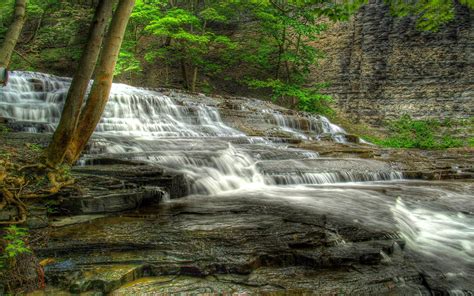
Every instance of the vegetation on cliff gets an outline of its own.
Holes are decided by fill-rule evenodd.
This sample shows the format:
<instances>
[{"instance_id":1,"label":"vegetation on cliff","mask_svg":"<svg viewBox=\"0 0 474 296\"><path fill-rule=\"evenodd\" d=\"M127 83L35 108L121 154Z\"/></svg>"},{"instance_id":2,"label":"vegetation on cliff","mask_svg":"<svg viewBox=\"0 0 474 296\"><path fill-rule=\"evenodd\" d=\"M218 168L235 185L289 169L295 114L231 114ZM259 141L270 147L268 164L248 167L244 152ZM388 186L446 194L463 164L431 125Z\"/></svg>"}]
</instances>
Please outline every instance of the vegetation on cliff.
<instances>
[{"instance_id":1,"label":"vegetation on cliff","mask_svg":"<svg viewBox=\"0 0 474 296\"><path fill-rule=\"evenodd\" d=\"M379 137L371 135L362 136L373 143L383 147L406 148L431 149L437 149L454 148L466 146L474 147L472 135L474 130L474 118L457 120L416 120L405 114L398 120L391 121L387 122L388 130L388 135L384 137ZM463 139L453 137L453 134L461 134L463 129L469 135Z\"/></svg>"}]
</instances>

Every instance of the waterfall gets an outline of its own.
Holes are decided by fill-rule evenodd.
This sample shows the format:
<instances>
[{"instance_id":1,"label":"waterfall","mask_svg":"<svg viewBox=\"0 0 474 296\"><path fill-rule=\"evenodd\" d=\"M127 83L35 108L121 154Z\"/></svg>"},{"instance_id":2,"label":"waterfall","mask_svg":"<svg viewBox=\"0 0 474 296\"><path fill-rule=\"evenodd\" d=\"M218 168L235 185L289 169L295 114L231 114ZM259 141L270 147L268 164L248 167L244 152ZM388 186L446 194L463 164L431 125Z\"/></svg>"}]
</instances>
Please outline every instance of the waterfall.
<instances>
[{"instance_id":1,"label":"waterfall","mask_svg":"<svg viewBox=\"0 0 474 296\"><path fill-rule=\"evenodd\" d=\"M274 123L283 131L294 135L295 137L306 140L318 140L322 135L327 135L336 142L341 143L347 142L345 136L346 132L340 127L330 122L326 117L319 115L309 115L303 118L298 118L294 116L286 115L270 110L264 110L264 112L271 114L272 118L267 122Z\"/></svg>"},{"instance_id":2,"label":"waterfall","mask_svg":"<svg viewBox=\"0 0 474 296\"><path fill-rule=\"evenodd\" d=\"M270 185L314 184L386 180L402 178L399 174L387 167L373 171L335 171L297 172L293 170L266 173L261 167L274 157L279 158L296 159L291 163L293 168L303 165L308 161L318 157L316 153L295 149L289 149L282 145L259 138L248 137L243 133L226 125L222 120L217 107L200 102L200 97L181 95L171 97L157 91L137 88L122 84L113 84L108 103L96 130L85 159L105 154L127 159L144 160L182 171L191 181L191 192L202 194L215 194L224 191ZM0 90L0 116L13 119L21 123L23 130L31 132L38 131L38 125L42 126L41 130L51 132L58 123L64 102L71 80L46 74L26 72L13 72L8 86ZM282 115L276 111L264 110L273 115L277 127L290 131L304 139L317 139L320 135L328 134L338 141L344 141L344 130L330 123L325 117L313 115L298 119Z\"/></svg>"}]
</instances>

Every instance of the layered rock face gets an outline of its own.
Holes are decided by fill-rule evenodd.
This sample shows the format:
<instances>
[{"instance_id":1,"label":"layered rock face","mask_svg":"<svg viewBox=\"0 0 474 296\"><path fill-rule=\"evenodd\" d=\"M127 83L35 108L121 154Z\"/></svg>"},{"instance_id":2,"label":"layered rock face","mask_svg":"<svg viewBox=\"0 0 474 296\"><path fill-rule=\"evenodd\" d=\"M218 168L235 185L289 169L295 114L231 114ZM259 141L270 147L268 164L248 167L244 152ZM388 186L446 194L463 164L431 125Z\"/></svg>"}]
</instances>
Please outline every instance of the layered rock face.
<instances>
[{"instance_id":1,"label":"layered rock face","mask_svg":"<svg viewBox=\"0 0 474 296\"><path fill-rule=\"evenodd\" d=\"M382 0L372 0L360 10L351 22L336 24L318 41L317 47L326 52L326 57L312 75L316 81L331 82L331 87L326 91L336 99L339 109L356 120L360 119L376 125L387 119L395 119L404 114L417 118L466 118L474 115L474 12L463 6L456 4L456 18L437 32L422 32L416 29L416 21L415 17L396 18L391 15L390 10Z\"/></svg>"}]
</instances>

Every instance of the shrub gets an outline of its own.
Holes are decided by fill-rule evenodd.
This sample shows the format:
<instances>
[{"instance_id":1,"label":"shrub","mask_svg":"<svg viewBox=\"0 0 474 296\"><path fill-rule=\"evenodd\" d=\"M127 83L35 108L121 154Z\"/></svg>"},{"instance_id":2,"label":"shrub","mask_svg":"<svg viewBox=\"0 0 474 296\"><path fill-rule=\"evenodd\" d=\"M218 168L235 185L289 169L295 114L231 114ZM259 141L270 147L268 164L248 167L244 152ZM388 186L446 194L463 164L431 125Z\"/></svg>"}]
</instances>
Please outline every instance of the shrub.
<instances>
[{"instance_id":1,"label":"shrub","mask_svg":"<svg viewBox=\"0 0 474 296\"><path fill-rule=\"evenodd\" d=\"M437 149L441 149L458 147L462 147L465 143L460 139L453 138L451 135L442 135L440 131L443 127L452 127L456 124L451 121L446 121L442 122L434 120L413 120L409 115L404 115L398 120L392 121L387 124L389 131L389 136L383 139L368 136L364 138L369 141L384 147L401 148ZM471 145L469 141L468 139L468 145Z\"/></svg>"}]
</instances>

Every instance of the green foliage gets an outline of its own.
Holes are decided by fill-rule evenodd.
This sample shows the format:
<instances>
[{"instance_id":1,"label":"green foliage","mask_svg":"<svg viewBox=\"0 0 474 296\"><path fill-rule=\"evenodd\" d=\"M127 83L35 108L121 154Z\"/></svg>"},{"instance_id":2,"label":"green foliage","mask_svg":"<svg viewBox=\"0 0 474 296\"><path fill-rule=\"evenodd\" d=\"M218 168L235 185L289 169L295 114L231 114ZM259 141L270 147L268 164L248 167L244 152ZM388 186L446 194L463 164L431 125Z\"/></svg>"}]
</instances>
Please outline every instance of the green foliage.
<instances>
[{"instance_id":1,"label":"green foliage","mask_svg":"<svg viewBox=\"0 0 474 296\"><path fill-rule=\"evenodd\" d=\"M38 144L34 143L26 143L25 145L32 151L37 152L41 152L43 151L43 147Z\"/></svg>"},{"instance_id":2,"label":"green foliage","mask_svg":"<svg viewBox=\"0 0 474 296\"><path fill-rule=\"evenodd\" d=\"M133 52L129 51L126 46L123 46L120 52L114 72L114 75L117 75L128 72L138 72L142 70L141 64L140 62L136 57Z\"/></svg>"},{"instance_id":3,"label":"green foliage","mask_svg":"<svg viewBox=\"0 0 474 296\"><path fill-rule=\"evenodd\" d=\"M3 36L7 30L9 25L11 21L11 17L13 13L13 10L14 0L3 0L1 1L0 2L0 36Z\"/></svg>"},{"instance_id":4,"label":"green foliage","mask_svg":"<svg viewBox=\"0 0 474 296\"><path fill-rule=\"evenodd\" d=\"M91 8L78 5L72 1L42 0L29 0L27 7L27 21L24 32L29 32L24 34L17 45L17 51L22 52L25 59L16 54L12 56L11 67L13 69L33 71L42 71L55 72L56 69L60 70L54 74L62 74L70 68L71 61L76 61L80 58L85 40L87 36L87 32L93 12Z\"/></svg>"},{"instance_id":5,"label":"green foliage","mask_svg":"<svg viewBox=\"0 0 474 296\"><path fill-rule=\"evenodd\" d=\"M445 127L449 127L450 120L442 122L434 120L415 120L406 115L397 120L388 123L390 134L386 139L380 139L373 137L363 137L369 141L384 147L403 148L436 149L440 149L460 147L464 146L464 142L460 139L456 139L448 134L440 134L440 130Z\"/></svg>"},{"instance_id":6,"label":"green foliage","mask_svg":"<svg viewBox=\"0 0 474 296\"><path fill-rule=\"evenodd\" d=\"M41 27L39 33L40 37L36 43L36 46L44 48L51 44L69 46L77 42L78 33L85 28L87 29L92 16L92 11L88 9L78 9L77 6L66 3L62 5L61 10L54 11L51 16L55 19L55 23L51 25Z\"/></svg>"},{"instance_id":7,"label":"green foliage","mask_svg":"<svg viewBox=\"0 0 474 296\"><path fill-rule=\"evenodd\" d=\"M289 0L287 1L262 1L258 2L246 1L246 7L257 24L258 31L252 31L239 41L238 54L239 60L245 62L246 67L253 76L248 75L241 80L249 86L255 88L265 88L271 90L273 99L293 106L304 111L330 113L329 103L333 100L328 96L320 93L326 85L309 86L308 79L311 69L323 55L312 44L327 27L326 23L319 19L323 17L336 21L347 19L355 7L355 3L349 6L349 2L336 4L332 1L309 1Z\"/></svg>"},{"instance_id":8,"label":"green foliage","mask_svg":"<svg viewBox=\"0 0 474 296\"><path fill-rule=\"evenodd\" d=\"M6 228L6 233L3 238L7 243L5 247L5 254L7 258L13 258L23 253L29 253L32 251L28 247L25 242L25 238L27 237L28 233L27 229L19 227L12 225Z\"/></svg>"},{"instance_id":9,"label":"green foliage","mask_svg":"<svg viewBox=\"0 0 474 296\"><path fill-rule=\"evenodd\" d=\"M62 59L74 60L78 60L80 58L81 52L81 51L75 48L70 49L72 48L59 47L61 48L56 48L44 49L41 53L41 60L46 63L56 63Z\"/></svg>"},{"instance_id":10,"label":"green foliage","mask_svg":"<svg viewBox=\"0 0 474 296\"><path fill-rule=\"evenodd\" d=\"M158 61L168 65L180 64L186 75L183 80L189 79L189 73L188 68L196 69L209 75L219 73L225 64L222 60L214 63L213 58L219 59L223 50L230 50L236 47L229 37L219 34L209 27L208 23L227 23L227 16L219 10L226 1L219 1L203 5L191 4L191 8L186 1L177 1L177 7L166 1L145 2L141 1L135 8L132 18L136 28L142 26L144 33L155 37L155 46L148 48L145 54L145 60L149 62ZM213 56L209 56L212 50Z\"/></svg>"},{"instance_id":11,"label":"green foliage","mask_svg":"<svg viewBox=\"0 0 474 296\"><path fill-rule=\"evenodd\" d=\"M474 147L474 137L470 137L467 141L469 147Z\"/></svg>"},{"instance_id":12,"label":"green foliage","mask_svg":"<svg viewBox=\"0 0 474 296\"><path fill-rule=\"evenodd\" d=\"M1 240L4 242L3 250L2 254L0 258L0 267L5 268L9 261L13 259L19 255L23 253L31 253L31 251L27 245L25 241L28 234L27 229L19 227L15 225L12 225L5 228L5 232Z\"/></svg>"},{"instance_id":13,"label":"green foliage","mask_svg":"<svg viewBox=\"0 0 474 296\"><path fill-rule=\"evenodd\" d=\"M0 137L6 136L10 131L10 130L6 125L2 124L0 124Z\"/></svg>"},{"instance_id":14,"label":"green foliage","mask_svg":"<svg viewBox=\"0 0 474 296\"><path fill-rule=\"evenodd\" d=\"M328 115L332 113L329 103L333 102L332 96L321 94L320 89L325 85L320 85L311 88L302 86L297 84L291 84L285 83L280 80L269 79L265 81L259 80L251 80L247 81L248 85L255 88L268 88L272 90L272 100L277 101L287 99L296 99L298 103L298 108L303 111Z\"/></svg>"},{"instance_id":15,"label":"green foliage","mask_svg":"<svg viewBox=\"0 0 474 296\"><path fill-rule=\"evenodd\" d=\"M455 15L454 0L418 0L414 1L398 0L394 0L392 1L387 1L391 8L393 14L403 17L403 16L414 15L418 16L417 22L417 26L420 30L429 31L438 31L442 25L454 19ZM459 3L463 4L471 9L474 9L474 0L460 0Z\"/></svg>"}]
</instances>

